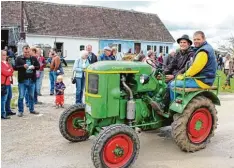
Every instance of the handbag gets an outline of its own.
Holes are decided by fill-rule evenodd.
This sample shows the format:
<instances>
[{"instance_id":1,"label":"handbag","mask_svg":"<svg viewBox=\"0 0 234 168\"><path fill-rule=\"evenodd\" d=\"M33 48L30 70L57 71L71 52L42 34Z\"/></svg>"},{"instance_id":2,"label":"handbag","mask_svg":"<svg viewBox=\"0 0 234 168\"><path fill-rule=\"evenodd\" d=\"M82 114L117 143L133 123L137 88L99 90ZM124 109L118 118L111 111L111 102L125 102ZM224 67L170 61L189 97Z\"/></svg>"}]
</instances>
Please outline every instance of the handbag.
<instances>
[{"instance_id":1,"label":"handbag","mask_svg":"<svg viewBox=\"0 0 234 168\"><path fill-rule=\"evenodd\" d=\"M7 94L6 81L8 77L6 77L5 80L4 84L1 84L1 96L5 96Z\"/></svg>"},{"instance_id":2,"label":"handbag","mask_svg":"<svg viewBox=\"0 0 234 168\"><path fill-rule=\"evenodd\" d=\"M71 79L72 84L76 84L76 77L75 79L76 75L76 71L73 71L73 75ZM78 61L78 66L80 62L80 58Z\"/></svg>"},{"instance_id":3,"label":"handbag","mask_svg":"<svg viewBox=\"0 0 234 168\"><path fill-rule=\"evenodd\" d=\"M73 70L73 75L71 79L72 83L72 84L76 84L76 80L75 76L76 72L74 71Z\"/></svg>"}]
</instances>

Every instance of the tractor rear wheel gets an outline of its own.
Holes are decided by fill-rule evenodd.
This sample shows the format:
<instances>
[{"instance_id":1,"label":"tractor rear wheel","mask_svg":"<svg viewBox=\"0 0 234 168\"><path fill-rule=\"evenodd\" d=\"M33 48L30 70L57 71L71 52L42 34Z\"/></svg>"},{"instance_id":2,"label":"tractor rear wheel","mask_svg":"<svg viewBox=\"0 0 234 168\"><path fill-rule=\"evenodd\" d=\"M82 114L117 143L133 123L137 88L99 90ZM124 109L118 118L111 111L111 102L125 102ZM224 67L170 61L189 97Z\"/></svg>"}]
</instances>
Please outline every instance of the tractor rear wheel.
<instances>
[{"instance_id":1,"label":"tractor rear wheel","mask_svg":"<svg viewBox=\"0 0 234 168\"><path fill-rule=\"evenodd\" d=\"M85 128L85 105L83 104L76 104L70 107L61 114L59 121L59 128L61 133L64 138L72 142L77 142L84 141L89 138L89 134Z\"/></svg>"},{"instance_id":2,"label":"tractor rear wheel","mask_svg":"<svg viewBox=\"0 0 234 168\"><path fill-rule=\"evenodd\" d=\"M133 129L126 125L122 124L115 124L117 125L112 125L108 127L101 132L96 139L92 148L91 155L93 163L96 168L110 168L108 167L117 168L125 168L129 167L134 164L134 163L137 158L139 153L140 145L139 139L137 135Z\"/></svg>"},{"instance_id":3,"label":"tractor rear wheel","mask_svg":"<svg viewBox=\"0 0 234 168\"><path fill-rule=\"evenodd\" d=\"M187 106L182 114L177 114L173 115L174 121L172 124L172 136L177 144L181 149L181 150L189 152L194 152L202 149L206 147L207 143L209 143L212 136L213 138L214 134L214 131L217 127L217 112L215 108L215 106L211 101L211 100L203 96L198 96L193 99Z\"/></svg>"}]
</instances>

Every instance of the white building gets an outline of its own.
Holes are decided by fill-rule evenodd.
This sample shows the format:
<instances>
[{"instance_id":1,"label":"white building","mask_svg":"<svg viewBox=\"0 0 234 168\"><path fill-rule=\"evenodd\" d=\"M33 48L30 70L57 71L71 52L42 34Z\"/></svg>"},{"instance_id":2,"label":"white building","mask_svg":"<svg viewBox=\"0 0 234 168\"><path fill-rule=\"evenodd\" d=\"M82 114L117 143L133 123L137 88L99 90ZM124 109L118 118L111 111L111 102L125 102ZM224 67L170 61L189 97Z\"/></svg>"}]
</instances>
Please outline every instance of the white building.
<instances>
[{"instance_id":1,"label":"white building","mask_svg":"<svg viewBox=\"0 0 234 168\"><path fill-rule=\"evenodd\" d=\"M67 56L66 60L73 60L79 57L79 52L84 49L89 44L93 46L93 52L98 55L102 50L104 46L117 46L120 53L126 53L130 48L132 52L136 52L136 47L145 53L150 49L154 50L157 54L162 53L168 54L169 49L173 47L174 40L170 33L156 14L152 14L126 10L122 10L102 7L98 7L77 5L68 5L40 2L32 2L28 1L24 3L24 13L26 32L26 42L30 45L42 44L57 48L61 52L63 56ZM4 33L6 33L7 29L12 30L11 28L19 29L20 21L20 2L17 1L13 2L10 1L6 2L2 1L2 26L4 26ZM2 39L2 46L3 48L3 41L6 46L11 40L11 45L17 42L19 35L16 34L20 31L9 31L8 39Z\"/></svg>"}]
</instances>

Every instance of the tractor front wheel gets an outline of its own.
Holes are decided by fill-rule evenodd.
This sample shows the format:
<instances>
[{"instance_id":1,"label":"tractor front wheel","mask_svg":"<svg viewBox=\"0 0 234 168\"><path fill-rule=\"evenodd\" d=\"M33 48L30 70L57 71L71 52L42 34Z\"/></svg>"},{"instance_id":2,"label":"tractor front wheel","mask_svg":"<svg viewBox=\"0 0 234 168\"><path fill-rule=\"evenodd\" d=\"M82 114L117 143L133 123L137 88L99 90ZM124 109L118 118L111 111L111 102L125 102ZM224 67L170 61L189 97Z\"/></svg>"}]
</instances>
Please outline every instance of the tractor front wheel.
<instances>
[{"instance_id":1,"label":"tractor front wheel","mask_svg":"<svg viewBox=\"0 0 234 168\"><path fill-rule=\"evenodd\" d=\"M214 136L214 131L217 127L217 112L215 108L215 105L207 98L203 96L199 96L197 97L196 97L188 104L186 108L182 114L175 114L174 117L174 121L172 124L172 136L177 144L181 149L181 150L189 152L194 152L202 149L206 147L207 143L209 143L210 139L210 138Z\"/></svg>"},{"instance_id":2,"label":"tractor front wheel","mask_svg":"<svg viewBox=\"0 0 234 168\"><path fill-rule=\"evenodd\" d=\"M71 107L64 111L60 117L59 121L59 125L60 131L63 137L68 140L72 142L77 142L84 141L89 138L89 134L85 128L85 105L81 104L77 104L72 106Z\"/></svg>"},{"instance_id":3,"label":"tractor front wheel","mask_svg":"<svg viewBox=\"0 0 234 168\"><path fill-rule=\"evenodd\" d=\"M96 139L92 148L91 155L93 163L96 168L126 168L132 166L135 161L136 160L139 153L140 145L139 139L137 135L134 130L126 125L121 124L117 124L108 127L100 133Z\"/></svg>"}]
</instances>

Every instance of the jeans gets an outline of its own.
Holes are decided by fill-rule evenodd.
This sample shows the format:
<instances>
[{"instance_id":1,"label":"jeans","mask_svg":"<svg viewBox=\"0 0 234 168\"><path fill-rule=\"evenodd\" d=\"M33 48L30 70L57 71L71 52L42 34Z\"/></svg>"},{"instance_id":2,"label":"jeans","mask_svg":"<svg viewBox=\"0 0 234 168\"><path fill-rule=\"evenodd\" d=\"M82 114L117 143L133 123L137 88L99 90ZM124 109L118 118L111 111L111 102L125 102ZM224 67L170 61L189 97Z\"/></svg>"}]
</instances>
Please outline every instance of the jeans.
<instances>
[{"instance_id":1,"label":"jeans","mask_svg":"<svg viewBox=\"0 0 234 168\"><path fill-rule=\"evenodd\" d=\"M29 79L28 79L26 80L25 80L21 83L18 84L19 93L18 104L18 109L19 113L23 113L24 111L24 106L23 101L26 93L26 89L29 95L28 98L29 96L28 103L29 107L29 111L32 112L34 111L34 98L35 86L35 82L33 80Z\"/></svg>"},{"instance_id":2,"label":"jeans","mask_svg":"<svg viewBox=\"0 0 234 168\"><path fill-rule=\"evenodd\" d=\"M49 72L50 86L50 93L53 94L54 94L55 88L54 88L56 80L57 80L57 73L53 71L51 71Z\"/></svg>"},{"instance_id":3,"label":"jeans","mask_svg":"<svg viewBox=\"0 0 234 168\"><path fill-rule=\"evenodd\" d=\"M170 86L170 97L171 101L175 100L174 91L173 92L174 88L174 87L178 87L182 88L184 85L184 81L182 80L176 80L176 84L175 86L175 81L173 81L169 84ZM185 87L188 88L199 88L199 87L194 79L188 78L189 79L185 79Z\"/></svg>"},{"instance_id":4,"label":"jeans","mask_svg":"<svg viewBox=\"0 0 234 168\"><path fill-rule=\"evenodd\" d=\"M84 88L85 84L85 77L80 78L76 77L76 104L81 103L82 103L83 93Z\"/></svg>"},{"instance_id":5,"label":"jeans","mask_svg":"<svg viewBox=\"0 0 234 168\"><path fill-rule=\"evenodd\" d=\"M8 85L7 88L8 93L7 94L6 103L5 107L6 113L8 113L12 112L10 105L11 106L12 93L12 89L11 85Z\"/></svg>"},{"instance_id":6,"label":"jeans","mask_svg":"<svg viewBox=\"0 0 234 168\"><path fill-rule=\"evenodd\" d=\"M1 97L1 115L2 117L6 117L8 112L11 112L10 103L11 103L12 95L12 90L11 85L7 85L6 88L7 92L6 95L2 96Z\"/></svg>"},{"instance_id":7,"label":"jeans","mask_svg":"<svg viewBox=\"0 0 234 168\"><path fill-rule=\"evenodd\" d=\"M41 94L42 81L44 77L44 71L40 71L40 76L37 80L36 83L36 87L37 89L36 88L37 94Z\"/></svg>"},{"instance_id":8,"label":"jeans","mask_svg":"<svg viewBox=\"0 0 234 168\"><path fill-rule=\"evenodd\" d=\"M34 96L34 104L37 104L38 102L38 95L36 89L37 87L35 83ZM29 106L29 95L27 89L25 91L25 101L28 108Z\"/></svg>"}]
</instances>

